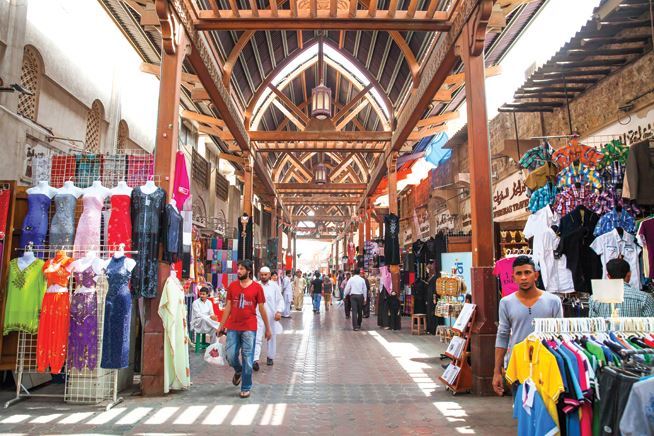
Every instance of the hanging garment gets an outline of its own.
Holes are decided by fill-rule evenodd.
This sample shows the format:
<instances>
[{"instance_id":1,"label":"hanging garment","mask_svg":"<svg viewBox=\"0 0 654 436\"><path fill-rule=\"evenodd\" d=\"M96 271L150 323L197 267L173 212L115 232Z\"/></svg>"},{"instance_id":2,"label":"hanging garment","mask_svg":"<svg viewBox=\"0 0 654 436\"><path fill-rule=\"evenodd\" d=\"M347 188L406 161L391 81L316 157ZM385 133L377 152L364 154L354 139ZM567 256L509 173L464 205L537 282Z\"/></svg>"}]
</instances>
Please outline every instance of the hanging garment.
<instances>
[{"instance_id":1,"label":"hanging garment","mask_svg":"<svg viewBox=\"0 0 654 436\"><path fill-rule=\"evenodd\" d=\"M523 231L525 238L533 238L532 249L534 262L538 265L543 256L544 247L543 246L543 240L544 232L553 225L558 225L560 221L558 214L552 212L552 210L548 207L544 207L528 217L526 224ZM517 286L513 289L517 290Z\"/></svg>"},{"instance_id":2,"label":"hanging garment","mask_svg":"<svg viewBox=\"0 0 654 436\"><path fill-rule=\"evenodd\" d=\"M610 190L604 190L599 195L597 201L597 207L592 209L597 213L602 214L608 213L617 206L621 206L625 210L633 215L639 215L641 211L636 202L622 197L622 193L617 190L614 191Z\"/></svg>"},{"instance_id":3,"label":"hanging garment","mask_svg":"<svg viewBox=\"0 0 654 436\"><path fill-rule=\"evenodd\" d=\"M518 285L513 278L513 264L515 257L501 258L496 262L492 273L500 280L502 297L505 297L512 294L518 290Z\"/></svg>"},{"instance_id":4,"label":"hanging garment","mask_svg":"<svg viewBox=\"0 0 654 436\"><path fill-rule=\"evenodd\" d=\"M633 384L619 424L620 433L624 436L636 436L642 434L654 434L654 408L651 406L654 405L654 378L649 377L639 381Z\"/></svg>"},{"instance_id":5,"label":"hanging garment","mask_svg":"<svg viewBox=\"0 0 654 436\"><path fill-rule=\"evenodd\" d=\"M55 211L50 227L49 242L51 246L59 247L62 246L72 246L74 241L75 227L75 212L78 198L71 194L58 194L54 197Z\"/></svg>"},{"instance_id":6,"label":"hanging garment","mask_svg":"<svg viewBox=\"0 0 654 436\"><path fill-rule=\"evenodd\" d=\"M74 155L76 160L75 181L75 185L81 188L87 188L94 182L92 181L100 180L102 156L99 155L91 154L86 155L82 154Z\"/></svg>"},{"instance_id":7,"label":"hanging garment","mask_svg":"<svg viewBox=\"0 0 654 436\"><path fill-rule=\"evenodd\" d=\"M51 168L52 161L49 156L41 155L36 155L32 160L32 184L35 185L42 181L50 182L50 179L52 167Z\"/></svg>"},{"instance_id":8,"label":"hanging garment","mask_svg":"<svg viewBox=\"0 0 654 436\"><path fill-rule=\"evenodd\" d=\"M11 199L11 189L5 189L0 191L0 265L4 265L4 248L6 236L8 221L9 206Z\"/></svg>"},{"instance_id":9,"label":"hanging garment","mask_svg":"<svg viewBox=\"0 0 654 436\"><path fill-rule=\"evenodd\" d=\"M123 194L116 194L111 196L111 213L108 222L108 226L107 243L110 250L114 251L118 249L120 244L125 244L125 251L132 251L132 236L131 207L131 196Z\"/></svg>"},{"instance_id":10,"label":"hanging garment","mask_svg":"<svg viewBox=\"0 0 654 436\"><path fill-rule=\"evenodd\" d=\"M190 183L186 163L186 159L184 154L182 151L178 151L176 155L174 184L173 191L173 197L177 204L177 206L181 211L186 201L190 195Z\"/></svg>"},{"instance_id":11,"label":"hanging garment","mask_svg":"<svg viewBox=\"0 0 654 436\"><path fill-rule=\"evenodd\" d=\"M154 159L152 155L129 155L127 158L127 176L126 181L129 187L134 187L141 186L151 179L154 173Z\"/></svg>"},{"instance_id":12,"label":"hanging garment","mask_svg":"<svg viewBox=\"0 0 654 436\"><path fill-rule=\"evenodd\" d=\"M104 186L113 187L117 185L119 181L126 180L127 164L127 155L117 154L115 155L105 155L103 161L103 167L102 182Z\"/></svg>"},{"instance_id":13,"label":"hanging garment","mask_svg":"<svg viewBox=\"0 0 654 436\"><path fill-rule=\"evenodd\" d=\"M176 208L169 204L165 206L164 219L162 229L163 235L163 253L162 258L164 262L174 263L181 259L183 254L183 243L182 239L183 235L183 220L181 215Z\"/></svg>"},{"instance_id":14,"label":"hanging garment","mask_svg":"<svg viewBox=\"0 0 654 436\"><path fill-rule=\"evenodd\" d=\"M625 172L626 165L618 161L614 161L609 163L601 169L600 174L601 179L602 183L604 189L611 190L621 189L623 185L623 181Z\"/></svg>"},{"instance_id":15,"label":"hanging garment","mask_svg":"<svg viewBox=\"0 0 654 436\"><path fill-rule=\"evenodd\" d=\"M560 293L564 294L571 293L575 291L572 273L567 267L567 258L563 253L558 257L555 256L555 251L559 245L560 239L551 227L546 227L541 237L542 248L543 250L538 262L543 283L545 290L549 292Z\"/></svg>"},{"instance_id":16,"label":"hanging garment","mask_svg":"<svg viewBox=\"0 0 654 436\"><path fill-rule=\"evenodd\" d=\"M26 248L31 241L34 247L43 247L45 244L46 236L48 231L49 213L51 198L45 194L37 193L32 194L28 194L28 210L22 225L19 246L21 248ZM43 257L43 253L37 253L37 257Z\"/></svg>"},{"instance_id":17,"label":"hanging garment","mask_svg":"<svg viewBox=\"0 0 654 436\"><path fill-rule=\"evenodd\" d=\"M55 258L48 260L43 267L43 274L46 279L48 287L43 298L39 321L36 351L37 370L44 373L49 367L51 373L56 374L60 373L66 360L66 351L68 340L70 317L70 311L68 285L70 274L69 267L73 260L62 252L58 252Z\"/></svg>"},{"instance_id":18,"label":"hanging garment","mask_svg":"<svg viewBox=\"0 0 654 436\"><path fill-rule=\"evenodd\" d=\"M18 259L12 259L9 264L9 268L7 284L7 298L5 308L5 312L3 330L3 336L13 331L23 331L29 334L36 334L38 329L39 312L46 288L46 284L42 269L44 262L40 259L36 259L22 271L18 265Z\"/></svg>"},{"instance_id":19,"label":"hanging garment","mask_svg":"<svg viewBox=\"0 0 654 436\"><path fill-rule=\"evenodd\" d=\"M552 161L561 169L565 168L576 162L580 162L589 167L596 167L604 157L603 155L594 148L580 143L576 140L572 140L568 145L556 151L552 154Z\"/></svg>"},{"instance_id":20,"label":"hanging garment","mask_svg":"<svg viewBox=\"0 0 654 436\"><path fill-rule=\"evenodd\" d=\"M519 162L520 166L531 171L535 170L551 160L554 150L549 143L545 142L538 146L531 149L524 153Z\"/></svg>"},{"instance_id":21,"label":"hanging garment","mask_svg":"<svg viewBox=\"0 0 654 436\"><path fill-rule=\"evenodd\" d=\"M77 257L84 257L88 251L100 249L101 239L102 213L104 199L89 194L82 197L82 201L84 206L82 214L78 222L74 243L74 251Z\"/></svg>"},{"instance_id":22,"label":"hanging garment","mask_svg":"<svg viewBox=\"0 0 654 436\"><path fill-rule=\"evenodd\" d=\"M590 246L601 257L604 273L603 278L608 278L606 269L606 265L609 260L618 258L622 258L629 263L630 267L631 275L630 285L637 290L641 290L639 256L642 248L636 244L635 237L624 230L621 236L616 228L609 232L597 237Z\"/></svg>"},{"instance_id":23,"label":"hanging garment","mask_svg":"<svg viewBox=\"0 0 654 436\"><path fill-rule=\"evenodd\" d=\"M561 188L566 186L570 186L575 184L588 185L596 189L602 188L602 184L601 177L598 171L582 163L577 164L573 163L561 170L558 176L557 187Z\"/></svg>"},{"instance_id":24,"label":"hanging garment","mask_svg":"<svg viewBox=\"0 0 654 436\"><path fill-rule=\"evenodd\" d=\"M606 167L614 162L618 162L619 164L626 165L629 152L629 147L623 144L618 140L613 140L601 147L600 152L605 156L600 162L598 166L602 168Z\"/></svg>"},{"instance_id":25,"label":"hanging garment","mask_svg":"<svg viewBox=\"0 0 654 436\"><path fill-rule=\"evenodd\" d=\"M146 298L153 298L157 295L158 283L158 244L160 239L161 223L166 195L164 189L158 188L152 193L144 194L140 187L135 187L132 192L131 200L132 232L132 247L139 252L135 256L137 263L132 274L132 288L137 296L142 296Z\"/></svg>"},{"instance_id":26,"label":"hanging garment","mask_svg":"<svg viewBox=\"0 0 654 436\"><path fill-rule=\"evenodd\" d=\"M598 196L591 186L583 185L577 187L575 184L562 189L557 196L553 207L554 211L563 217L572 211L577 207L582 205L594 211L595 211L598 205Z\"/></svg>"},{"instance_id":27,"label":"hanging garment","mask_svg":"<svg viewBox=\"0 0 654 436\"><path fill-rule=\"evenodd\" d=\"M384 216L384 253L386 265L400 265L399 235L399 217L393 213L388 215Z\"/></svg>"},{"instance_id":28,"label":"hanging garment","mask_svg":"<svg viewBox=\"0 0 654 436\"><path fill-rule=\"evenodd\" d=\"M547 206L553 205L556 199L558 193L558 189L551 183L547 183L545 186L534 191L531 196L529 200L528 209L533 213L534 213Z\"/></svg>"},{"instance_id":29,"label":"hanging garment","mask_svg":"<svg viewBox=\"0 0 654 436\"><path fill-rule=\"evenodd\" d=\"M412 285L413 305L413 313L418 314L427 314L427 304L426 300L427 296L427 282L419 279Z\"/></svg>"},{"instance_id":30,"label":"hanging garment","mask_svg":"<svg viewBox=\"0 0 654 436\"><path fill-rule=\"evenodd\" d=\"M544 186L549 182L555 180L560 170L551 162L547 162L529 173L524 182L529 190L534 191Z\"/></svg>"},{"instance_id":31,"label":"hanging garment","mask_svg":"<svg viewBox=\"0 0 654 436\"><path fill-rule=\"evenodd\" d=\"M87 269L74 273L77 288L72 297L70 312L70 327L68 353L68 367L80 370L86 368L93 370L97 367L98 351L98 340L97 333L98 327L97 306L98 302L97 297L95 274L94 268L90 265Z\"/></svg>"},{"instance_id":32,"label":"hanging garment","mask_svg":"<svg viewBox=\"0 0 654 436\"><path fill-rule=\"evenodd\" d=\"M238 259L252 259L253 253L253 228L252 217L248 217L247 223L244 228L242 220L243 217L239 217L238 222Z\"/></svg>"},{"instance_id":33,"label":"hanging garment","mask_svg":"<svg viewBox=\"0 0 654 436\"><path fill-rule=\"evenodd\" d=\"M609 212L601 216L595 228L594 233L595 236L599 236L617 228L621 228L630 233L635 233L636 227L634 216L623 210L618 212L614 209Z\"/></svg>"},{"instance_id":34,"label":"hanging garment","mask_svg":"<svg viewBox=\"0 0 654 436\"><path fill-rule=\"evenodd\" d=\"M76 170L76 160L75 156L67 155L57 155L52 158L50 185L53 187L58 188L62 187L65 181L73 181Z\"/></svg>"},{"instance_id":35,"label":"hanging garment","mask_svg":"<svg viewBox=\"0 0 654 436\"><path fill-rule=\"evenodd\" d=\"M101 368L109 369L117 369L126 368L129 364L130 332L130 324L132 304L132 299L128 285L131 275L125 264L126 259L124 256L119 258L112 257L107 267L106 272L109 288L105 303L103 337Z\"/></svg>"},{"instance_id":36,"label":"hanging garment","mask_svg":"<svg viewBox=\"0 0 654 436\"><path fill-rule=\"evenodd\" d=\"M649 145L653 140L649 139L631 145L626 166L626 174L625 178L629 186L629 194L628 198L634 199L641 205L654 205L654 163L654 147Z\"/></svg>"},{"instance_id":37,"label":"hanging garment","mask_svg":"<svg viewBox=\"0 0 654 436\"><path fill-rule=\"evenodd\" d=\"M177 278L169 277L164 286L159 306L158 313L163 322L164 332L164 394L172 390L188 389L190 385L190 372L188 340L186 320L187 312L184 300L184 292L181 284Z\"/></svg>"},{"instance_id":38,"label":"hanging garment","mask_svg":"<svg viewBox=\"0 0 654 436\"><path fill-rule=\"evenodd\" d=\"M647 274L648 277L654 279L654 219L650 218L642 222L638 231L638 235L642 244L647 250L647 257L644 256L643 263L647 263L648 269L649 274Z\"/></svg>"}]
</instances>

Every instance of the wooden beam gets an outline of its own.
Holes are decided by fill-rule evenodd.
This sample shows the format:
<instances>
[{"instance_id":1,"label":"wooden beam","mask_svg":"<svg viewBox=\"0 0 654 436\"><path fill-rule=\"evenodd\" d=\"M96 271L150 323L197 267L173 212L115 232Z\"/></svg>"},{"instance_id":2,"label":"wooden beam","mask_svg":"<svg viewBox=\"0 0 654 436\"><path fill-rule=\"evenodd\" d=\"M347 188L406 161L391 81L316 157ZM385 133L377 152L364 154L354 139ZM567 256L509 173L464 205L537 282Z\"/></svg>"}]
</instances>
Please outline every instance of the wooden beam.
<instances>
[{"instance_id":1,"label":"wooden beam","mask_svg":"<svg viewBox=\"0 0 654 436\"><path fill-rule=\"evenodd\" d=\"M337 11L337 17L332 17L328 9L316 11L316 16L312 17L311 10L297 10L297 0L290 0L291 10L278 10L276 17L270 10L259 10L255 16L251 9L236 11L223 10L220 16L216 15L210 10L201 10L195 28L202 31L211 30L258 30L263 31L272 29L281 30L341 30L418 31L447 32L450 28L450 24L447 19L447 12L436 12L433 18L427 18L427 11L416 11L413 16L406 11L398 10L392 19L388 17L388 10L376 10L374 1L370 3L368 10L355 10L353 16L350 16L351 8L348 12Z\"/></svg>"},{"instance_id":2,"label":"wooden beam","mask_svg":"<svg viewBox=\"0 0 654 436\"><path fill-rule=\"evenodd\" d=\"M313 180L312 174L309 171L303 164L293 153L289 153L288 155L290 160L293 165L307 181L309 181Z\"/></svg>"},{"instance_id":3,"label":"wooden beam","mask_svg":"<svg viewBox=\"0 0 654 436\"><path fill-rule=\"evenodd\" d=\"M311 18L316 18L317 16L317 12L318 8L317 4L317 0L309 0L310 8L310 14Z\"/></svg>"},{"instance_id":4,"label":"wooden beam","mask_svg":"<svg viewBox=\"0 0 654 436\"><path fill-rule=\"evenodd\" d=\"M201 124L198 127L198 133L205 134L215 136L226 142L235 140L229 131L222 130L215 126L208 126Z\"/></svg>"},{"instance_id":5,"label":"wooden beam","mask_svg":"<svg viewBox=\"0 0 654 436\"><path fill-rule=\"evenodd\" d=\"M301 121L305 126L309 121L308 116L301 110L281 91L276 87L271 84L268 85L272 91Z\"/></svg>"},{"instance_id":6,"label":"wooden beam","mask_svg":"<svg viewBox=\"0 0 654 436\"><path fill-rule=\"evenodd\" d=\"M363 191L368 186L364 183L328 183L324 184L308 183L277 183L276 187L279 193L289 193L287 191L294 191L290 193L301 192L306 194L306 191L315 192L336 192L334 193L342 192L342 193Z\"/></svg>"},{"instance_id":7,"label":"wooden beam","mask_svg":"<svg viewBox=\"0 0 654 436\"><path fill-rule=\"evenodd\" d=\"M407 15L411 18L413 18L414 17L416 12L418 0L411 0L410 1L407 11Z\"/></svg>"},{"instance_id":8,"label":"wooden beam","mask_svg":"<svg viewBox=\"0 0 654 436\"><path fill-rule=\"evenodd\" d=\"M160 77L160 65L156 64L143 62L140 66L140 71ZM197 76L198 75L182 72L181 77L182 82L186 82L197 86L200 82Z\"/></svg>"},{"instance_id":9,"label":"wooden beam","mask_svg":"<svg viewBox=\"0 0 654 436\"><path fill-rule=\"evenodd\" d=\"M349 0L349 12L348 16L352 18L356 16L357 10L358 0Z\"/></svg>"},{"instance_id":10,"label":"wooden beam","mask_svg":"<svg viewBox=\"0 0 654 436\"><path fill-rule=\"evenodd\" d=\"M292 215L291 217L292 221L296 222L300 221L315 222L319 221L336 222L343 222L351 217L332 215L315 215L311 216L297 215Z\"/></svg>"},{"instance_id":11,"label":"wooden beam","mask_svg":"<svg viewBox=\"0 0 654 436\"><path fill-rule=\"evenodd\" d=\"M330 17L336 17L338 9L337 8L337 0L330 0Z\"/></svg>"},{"instance_id":12,"label":"wooden beam","mask_svg":"<svg viewBox=\"0 0 654 436\"><path fill-rule=\"evenodd\" d=\"M182 118L195 121L202 123L213 125L223 128L225 127L225 122L217 118L210 116L187 110L182 110L181 113Z\"/></svg>"},{"instance_id":13,"label":"wooden beam","mask_svg":"<svg viewBox=\"0 0 654 436\"><path fill-rule=\"evenodd\" d=\"M387 16L390 18L394 18L395 14L397 10L397 6L398 0L390 0L389 6L388 8L388 12Z\"/></svg>"},{"instance_id":14,"label":"wooden beam","mask_svg":"<svg viewBox=\"0 0 654 436\"><path fill-rule=\"evenodd\" d=\"M417 128L441 124L447 121L458 119L460 115L458 111L449 111L451 112L446 112L439 115L432 116L418 121L416 125Z\"/></svg>"},{"instance_id":15,"label":"wooden beam","mask_svg":"<svg viewBox=\"0 0 654 436\"><path fill-rule=\"evenodd\" d=\"M249 0L250 7L252 12L252 14L254 17L258 17L259 15L257 0ZM275 1L277 0L272 0Z\"/></svg>"},{"instance_id":16,"label":"wooden beam","mask_svg":"<svg viewBox=\"0 0 654 436\"><path fill-rule=\"evenodd\" d=\"M331 181L334 181L338 175L342 172L354 157L354 153L350 153L335 167L330 171L329 177Z\"/></svg>"},{"instance_id":17,"label":"wooden beam","mask_svg":"<svg viewBox=\"0 0 654 436\"><path fill-rule=\"evenodd\" d=\"M345 104L337 114L336 113L332 119L333 123L338 123L339 120L363 98L365 97L368 92L372 89L373 85L372 82L365 87L360 90L349 102Z\"/></svg>"},{"instance_id":18,"label":"wooden beam","mask_svg":"<svg viewBox=\"0 0 654 436\"><path fill-rule=\"evenodd\" d=\"M417 88L419 80L420 72L420 67L417 61L413 52L409 46L406 41L398 31L390 31L389 34L403 54L412 75L413 81L413 87Z\"/></svg>"},{"instance_id":19,"label":"wooden beam","mask_svg":"<svg viewBox=\"0 0 654 436\"><path fill-rule=\"evenodd\" d=\"M200 85L199 85L192 88L191 93L191 97L192 101L196 102L209 101L210 99L208 94L206 90Z\"/></svg>"},{"instance_id":20,"label":"wooden beam","mask_svg":"<svg viewBox=\"0 0 654 436\"><path fill-rule=\"evenodd\" d=\"M263 142L292 141L290 142L307 141L342 141L361 142L370 141L375 142L391 140L393 133L385 131L305 131L301 132L287 131L248 131L251 141Z\"/></svg>"},{"instance_id":21,"label":"wooden beam","mask_svg":"<svg viewBox=\"0 0 654 436\"><path fill-rule=\"evenodd\" d=\"M238 17L240 16L240 13L238 5L237 6L236 0L228 0L233 16Z\"/></svg>"},{"instance_id":22,"label":"wooden beam","mask_svg":"<svg viewBox=\"0 0 654 436\"><path fill-rule=\"evenodd\" d=\"M281 196L286 205L353 205L358 203L358 199L354 197L345 197L323 196L305 196L295 197Z\"/></svg>"},{"instance_id":23,"label":"wooden beam","mask_svg":"<svg viewBox=\"0 0 654 436\"><path fill-rule=\"evenodd\" d=\"M245 31L240 37L232 49L230 53L223 66L223 84L229 89L233 69L238 58L240 54L246 45L254 35L255 31Z\"/></svg>"},{"instance_id":24,"label":"wooden beam","mask_svg":"<svg viewBox=\"0 0 654 436\"><path fill-rule=\"evenodd\" d=\"M439 125L439 126L428 128L423 129L411 133L408 138L409 141L418 141L426 137L431 136L437 133L442 132L447 130L447 125Z\"/></svg>"},{"instance_id":25,"label":"wooden beam","mask_svg":"<svg viewBox=\"0 0 654 436\"><path fill-rule=\"evenodd\" d=\"M261 152L277 152L282 153L310 151L317 152L350 152L355 151L358 153L384 153L386 146L384 142L366 142L328 141L289 142L285 141L256 142L257 149Z\"/></svg>"},{"instance_id":26,"label":"wooden beam","mask_svg":"<svg viewBox=\"0 0 654 436\"><path fill-rule=\"evenodd\" d=\"M269 5L271 13L271 14L273 17L277 17L278 15L278 9L277 0L269 0Z\"/></svg>"},{"instance_id":27,"label":"wooden beam","mask_svg":"<svg viewBox=\"0 0 654 436\"><path fill-rule=\"evenodd\" d=\"M377 8L377 0L371 0L370 2L369 0L368 11L368 16L373 18L376 16Z\"/></svg>"},{"instance_id":28,"label":"wooden beam","mask_svg":"<svg viewBox=\"0 0 654 436\"><path fill-rule=\"evenodd\" d=\"M302 122L295 117L288 109L277 100L273 100L273 105L284 114L287 119L297 127L300 131L304 130L305 126Z\"/></svg>"},{"instance_id":29,"label":"wooden beam","mask_svg":"<svg viewBox=\"0 0 654 436\"><path fill-rule=\"evenodd\" d=\"M348 123L357 116L359 112L365 108L369 103L370 102L366 99L353 110L344 117L342 121L337 124L336 129L338 131L340 131L345 128Z\"/></svg>"}]
</instances>

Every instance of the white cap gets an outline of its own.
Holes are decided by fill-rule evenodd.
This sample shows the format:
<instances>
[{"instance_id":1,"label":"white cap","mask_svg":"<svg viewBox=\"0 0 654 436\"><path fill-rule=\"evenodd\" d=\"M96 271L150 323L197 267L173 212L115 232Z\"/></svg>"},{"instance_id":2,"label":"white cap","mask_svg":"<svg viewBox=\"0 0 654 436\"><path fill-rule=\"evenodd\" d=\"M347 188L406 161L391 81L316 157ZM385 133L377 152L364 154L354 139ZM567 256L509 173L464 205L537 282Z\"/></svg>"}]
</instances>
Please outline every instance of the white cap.
<instances>
[{"instance_id":1,"label":"white cap","mask_svg":"<svg viewBox=\"0 0 654 436\"><path fill-rule=\"evenodd\" d=\"M268 266L264 266L260 269L260 273L270 273L271 271Z\"/></svg>"}]
</instances>

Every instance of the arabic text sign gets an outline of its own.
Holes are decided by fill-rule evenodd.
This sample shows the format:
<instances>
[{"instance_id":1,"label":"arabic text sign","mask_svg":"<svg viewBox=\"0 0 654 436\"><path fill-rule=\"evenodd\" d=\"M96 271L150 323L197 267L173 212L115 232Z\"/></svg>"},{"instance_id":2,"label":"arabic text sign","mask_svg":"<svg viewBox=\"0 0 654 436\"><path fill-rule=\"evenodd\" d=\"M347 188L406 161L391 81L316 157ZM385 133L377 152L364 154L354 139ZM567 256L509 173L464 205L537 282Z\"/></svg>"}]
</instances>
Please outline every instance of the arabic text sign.
<instances>
[{"instance_id":1,"label":"arabic text sign","mask_svg":"<svg viewBox=\"0 0 654 436\"><path fill-rule=\"evenodd\" d=\"M521 172L517 172L496 184L494 190L492 199L493 201L494 219L496 222L511 221L523 219L529 214L527 208L529 200L526 194L527 188L523 180L523 176Z\"/></svg>"}]
</instances>

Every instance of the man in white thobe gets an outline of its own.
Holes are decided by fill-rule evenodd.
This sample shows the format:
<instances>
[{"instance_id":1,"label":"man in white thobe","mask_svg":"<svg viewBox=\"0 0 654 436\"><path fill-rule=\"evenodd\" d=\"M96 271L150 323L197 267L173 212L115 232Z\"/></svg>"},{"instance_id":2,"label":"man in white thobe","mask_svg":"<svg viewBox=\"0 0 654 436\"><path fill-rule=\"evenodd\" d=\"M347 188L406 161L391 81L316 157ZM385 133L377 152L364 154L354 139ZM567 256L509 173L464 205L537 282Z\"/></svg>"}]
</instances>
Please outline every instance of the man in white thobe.
<instances>
[{"instance_id":1,"label":"man in white thobe","mask_svg":"<svg viewBox=\"0 0 654 436\"><path fill-rule=\"evenodd\" d=\"M291 277L291 271L287 269L286 275L282 277L282 291L284 302L284 309L282 315L283 318L291 318L291 304L293 297L293 293Z\"/></svg>"},{"instance_id":2,"label":"man in white thobe","mask_svg":"<svg viewBox=\"0 0 654 436\"><path fill-rule=\"evenodd\" d=\"M278 284L270 280L271 272L269 268L264 266L260 269L259 278L264 291L264 295L266 300L264 306L267 312L268 318L271 322L272 337L267 342L267 365L272 366L276 353L276 336L281 330L281 325L279 321L284 308L284 302L280 288ZM256 340L253 359L253 370L258 372L263 339L265 334L265 325L257 308L257 327Z\"/></svg>"}]
</instances>

